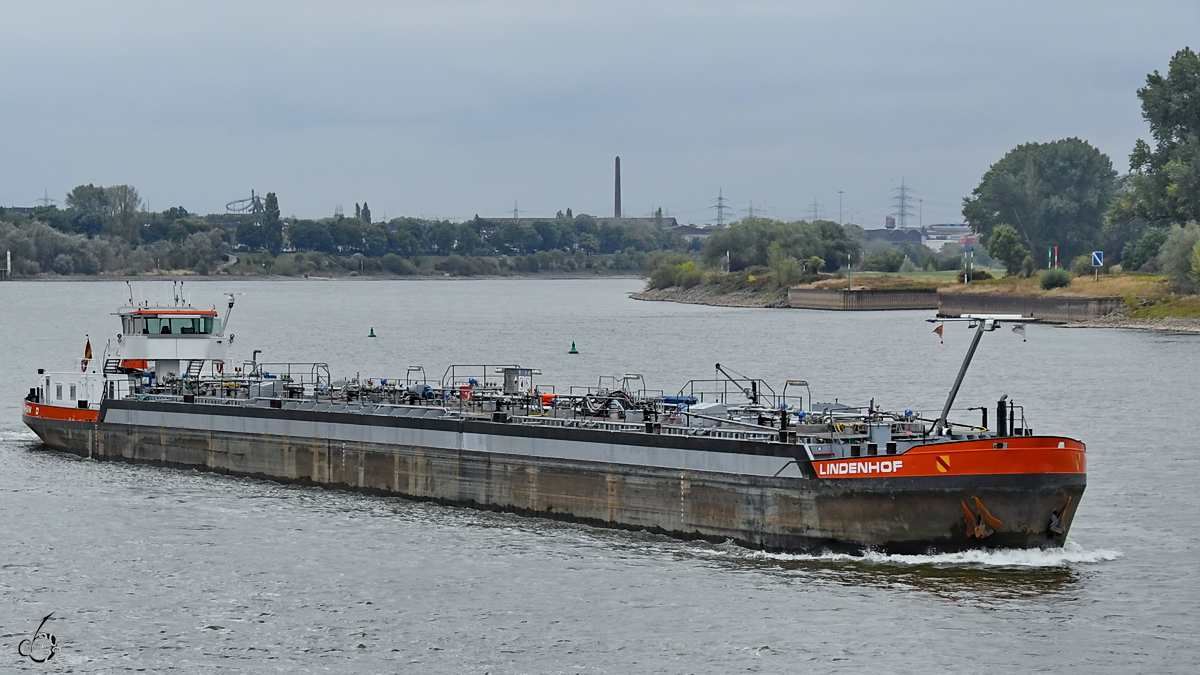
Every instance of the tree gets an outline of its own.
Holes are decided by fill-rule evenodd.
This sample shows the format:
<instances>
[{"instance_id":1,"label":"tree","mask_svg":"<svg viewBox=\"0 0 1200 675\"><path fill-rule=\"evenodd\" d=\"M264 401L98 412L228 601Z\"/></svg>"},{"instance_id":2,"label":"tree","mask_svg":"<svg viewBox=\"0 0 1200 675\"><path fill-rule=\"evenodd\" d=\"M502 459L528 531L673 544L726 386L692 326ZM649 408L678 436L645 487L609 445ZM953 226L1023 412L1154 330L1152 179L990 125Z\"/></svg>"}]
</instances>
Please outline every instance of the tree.
<instances>
[{"instance_id":1,"label":"tree","mask_svg":"<svg viewBox=\"0 0 1200 675\"><path fill-rule=\"evenodd\" d=\"M1009 225L1002 223L994 227L991 235L987 242L986 247L991 257L1001 261L1005 265L1006 275L1012 276L1021 271L1022 262L1029 252L1021 243L1020 236L1014 228Z\"/></svg>"},{"instance_id":2,"label":"tree","mask_svg":"<svg viewBox=\"0 0 1200 675\"><path fill-rule=\"evenodd\" d=\"M537 232L541 239L540 250L551 250L559 247L560 230L556 224L552 222L541 220L533 222L532 226Z\"/></svg>"},{"instance_id":3,"label":"tree","mask_svg":"<svg viewBox=\"0 0 1200 675\"><path fill-rule=\"evenodd\" d=\"M408 229L403 227L400 227L388 233L388 241L390 250L402 256L411 256L416 254L420 251L421 243L415 235Z\"/></svg>"},{"instance_id":4,"label":"tree","mask_svg":"<svg viewBox=\"0 0 1200 675\"><path fill-rule=\"evenodd\" d=\"M264 245L272 255L279 255L282 248L282 223L280 217L280 210L277 198L274 192L269 192L265 198L262 228L264 241Z\"/></svg>"},{"instance_id":5,"label":"tree","mask_svg":"<svg viewBox=\"0 0 1200 675\"><path fill-rule=\"evenodd\" d=\"M893 272L898 272L905 259L904 254L897 250L889 249L875 252L865 258L862 262L861 269L870 271Z\"/></svg>"},{"instance_id":6,"label":"tree","mask_svg":"<svg viewBox=\"0 0 1200 675\"><path fill-rule=\"evenodd\" d=\"M1130 271L1136 271L1140 269L1149 261L1155 258L1168 236L1168 228L1152 228L1144 233L1139 239L1129 241L1124 247L1121 254L1121 262L1123 269Z\"/></svg>"},{"instance_id":7,"label":"tree","mask_svg":"<svg viewBox=\"0 0 1200 675\"><path fill-rule=\"evenodd\" d=\"M238 225L236 232L237 242L252 251L265 247L265 234L262 226L248 218Z\"/></svg>"},{"instance_id":8,"label":"tree","mask_svg":"<svg viewBox=\"0 0 1200 675\"><path fill-rule=\"evenodd\" d=\"M78 186L68 193L65 200L68 207L80 213L96 213L102 217L107 213L108 205L108 199L104 188L89 184Z\"/></svg>"},{"instance_id":9,"label":"tree","mask_svg":"<svg viewBox=\"0 0 1200 675\"><path fill-rule=\"evenodd\" d=\"M290 226L289 233L292 246L299 250L334 252L334 243L328 225L322 222L309 220L298 220Z\"/></svg>"},{"instance_id":10,"label":"tree","mask_svg":"<svg viewBox=\"0 0 1200 675\"><path fill-rule=\"evenodd\" d=\"M131 185L118 185L104 188L107 205L108 216L106 224L109 232L124 239L131 244L135 245L141 241L138 218L142 203L137 190Z\"/></svg>"},{"instance_id":11,"label":"tree","mask_svg":"<svg viewBox=\"0 0 1200 675\"><path fill-rule=\"evenodd\" d=\"M500 233L504 244L514 253L531 253L537 250L542 241L541 237L533 226L525 223L507 222L501 228Z\"/></svg>"},{"instance_id":12,"label":"tree","mask_svg":"<svg viewBox=\"0 0 1200 675\"><path fill-rule=\"evenodd\" d=\"M1195 293L1200 290L1200 268L1196 264L1196 254L1200 244L1200 224L1193 222L1182 226L1176 225L1171 227L1158 255L1158 262L1162 272L1170 277L1176 290L1183 293Z\"/></svg>"},{"instance_id":13,"label":"tree","mask_svg":"<svg viewBox=\"0 0 1200 675\"><path fill-rule=\"evenodd\" d=\"M367 203L363 202L361 210L360 219L366 223L371 225L372 221L371 213Z\"/></svg>"},{"instance_id":14,"label":"tree","mask_svg":"<svg viewBox=\"0 0 1200 675\"><path fill-rule=\"evenodd\" d=\"M454 226L447 222L437 222L430 230L429 235L429 242L436 247L439 254L444 255L448 255L452 252L456 239L456 232Z\"/></svg>"},{"instance_id":15,"label":"tree","mask_svg":"<svg viewBox=\"0 0 1200 675\"><path fill-rule=\"evenodd\" d=\"M578 238L578 248L589 254L594 254L599 252L600 244L598 238L593 234L589 232L581 234Z\"/></svg>"},{"instance_id":16,"label":"tree","mask_svg":"<svg viewBox=\"0 0 1200 675\"><path fill-rule=\"evenodd\" d=\"M1076 137L1047 143L1030 143L1017 146L990 168L969 197L963 199L963 216L974 231L988 239L997 225L1005 223L1014 227L1029 249L1038 255L1050 246L1059 246L1061 259L1067 259L1089 250L1099 235L1104 215L1114 195L1116 174L1108 157L1086 142Z\"/></svg>"},{"instance_id":17,"label":"tree","mask_svg":"<svg viewBox=\"0 0 1200 675\"><path fill-rule=\"evenodd\" d=\"M369 225L365 232L363 240L365 249L368 256L375 257L381 257L388 252L389 244L388 232L384 226L380 224Z\"/></svg>"},{"instance_id":18,"label":"tree","mask_svg":"<svg viewBox=\"0 0 1200 675\"><path fill-rule=\"evenodd\" d=\"M1147 85L1136 92L1142 103L1142 113L1149 125L1154 144L1153 150L1144 140L1138 140L1130 157L1130 164L1134 185L1131 212L1157 226L1179 224L1200 219L1200 55L1185 47L1172 57L1166 77L1157 71L1147 76Z\"/></svg>"},{"instance_id":19,"label":"tree","mask_svg":"<svg viewBox=\"0 0 1200 675\"><path fill-rule=\"evenodd\" d=\"M108 213L108 199L104 188L89 184L78 186L68 193L65 200L68 208L75 213L71 216L72 228L75 232L86 234L89 238L93 237L103 231ZM49 219L43 217L38 218L44 220L62 230Z\"/></svg>"},{"instance_id":20,"label":"tree","mask_svg":"<svg viewBox=\"0 0 1200 675\"><path fill-rule=\"evenodd\" d=\"M779 288L786 288L798 282L801 277L801 265L796 258L787 254L779 242L774 242L768 248L768 265L774 275L775 284Z\"/></svg>"},{"instance_id":21,"label":"tree","mask_svg":"<svg viewBox=\"0 0 1200 675\"><path fill-rule=\"evenodd\" d=\"M711 267L724 268L727 253L731 271L737 271L748 267L768 264L768 250L772 243L778 242L786 254L799 260L817 257L823 259L830 270L840 267L849 260L857 263L861 245L845 226L829 221L803 222L785 222L764 218L746 218L708 237L701 250L701 259Z\"/></svg>"}]
</instances>

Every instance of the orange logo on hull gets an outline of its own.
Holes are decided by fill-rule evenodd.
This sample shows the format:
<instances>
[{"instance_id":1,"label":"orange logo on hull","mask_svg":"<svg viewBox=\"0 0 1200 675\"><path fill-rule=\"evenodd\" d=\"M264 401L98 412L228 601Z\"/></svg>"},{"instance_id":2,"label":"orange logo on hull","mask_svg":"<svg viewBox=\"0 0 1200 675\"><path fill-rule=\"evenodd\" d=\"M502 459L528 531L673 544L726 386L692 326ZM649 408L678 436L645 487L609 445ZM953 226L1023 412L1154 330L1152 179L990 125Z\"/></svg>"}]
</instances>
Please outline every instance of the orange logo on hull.
<instances>
[{"instance_id":1,"label":"orange logo on hull","mask_svg":"<svg viewBox=\"0 0 1200 675\"><path fill-rule=\"evenodd\" d=\"M939 455L936 459L936 464L937 470L941 473L947 473L950 468L950 455Z\"/></svg>"}]
</instances>

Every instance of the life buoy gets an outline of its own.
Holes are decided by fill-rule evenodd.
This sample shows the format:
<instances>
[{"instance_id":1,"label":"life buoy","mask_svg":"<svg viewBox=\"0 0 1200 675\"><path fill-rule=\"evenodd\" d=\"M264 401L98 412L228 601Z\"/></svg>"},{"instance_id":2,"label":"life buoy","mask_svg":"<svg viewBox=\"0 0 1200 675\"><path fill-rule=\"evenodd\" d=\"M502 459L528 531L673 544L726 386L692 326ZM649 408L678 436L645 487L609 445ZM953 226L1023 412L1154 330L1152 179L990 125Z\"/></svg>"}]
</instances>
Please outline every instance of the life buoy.
<instances>
[{"instance_id":1,"label":"life buoy","mask_svg":"<svg viewBox=\"0 0 1200 675\"><path fill-rule=\"evenodd\" d=\"M460 395L461 400L468 401L473 401L473 392L471 386L460 386Z\"/></svg>"},{"instance_id":2,"label":"life buoy","mask_svg":"<svg viewBox=\"0 0 1200 675\"><path fill-rule=\"evenodd\" d=\"M215 367L218 374L223 373L223 362L221 361L216 361L215 363Z\"/></svg>"}]
</instances>

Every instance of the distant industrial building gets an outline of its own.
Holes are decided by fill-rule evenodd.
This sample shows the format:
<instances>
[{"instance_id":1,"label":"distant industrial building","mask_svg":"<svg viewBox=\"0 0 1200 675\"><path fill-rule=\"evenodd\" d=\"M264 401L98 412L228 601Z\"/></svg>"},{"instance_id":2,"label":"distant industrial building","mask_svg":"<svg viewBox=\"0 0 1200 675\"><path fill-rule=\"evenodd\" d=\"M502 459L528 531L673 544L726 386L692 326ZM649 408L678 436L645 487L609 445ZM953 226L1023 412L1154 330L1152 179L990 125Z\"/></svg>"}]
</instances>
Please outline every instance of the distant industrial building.
<instances>
[{"instance_id":1,"label":"distant industrial building","mask_svg":"<svg viewBox=\"0 0 1200 675\"><path fill-rule=\"evenodd\" d=\"M895 228L895 220L889 216L886 221L890 227L866 231L868 241L885 241L893 245L918 244L937 251L947 243L957 243L967 247L977 243L977 235L966 224L938 224L916 228Z\"/></svg>"},{"instance_id":2,"label":"distant industrial building","mask_svg":"<svg viewBox=\"0 0 1200 675\"><path fill-rule=\"evenodd\" d=\"M598 225L610 225L620 222L631 224L641 224L651 226L659 226L664 229L670 230L680 227L675 217L630 217L622 218L592 217ZM544 217L502 217L480 218L481 220L498 225L503 225L508 223L525 224L532 225L537 222L552 222L556 219L554 215Z\"/></svg>"},{"instance_id":3,"label":"distant industrial building","mask_svg":"<svg viewBox=\"0 0 1200 675\"><path fill-rule=\"evenodd\" d=\"M680 235L689 242L697 240L703 240L724 227L717 227L712 225L698 226L691 224L668 227L664 227Z\"/></svg>"}]
</instances>

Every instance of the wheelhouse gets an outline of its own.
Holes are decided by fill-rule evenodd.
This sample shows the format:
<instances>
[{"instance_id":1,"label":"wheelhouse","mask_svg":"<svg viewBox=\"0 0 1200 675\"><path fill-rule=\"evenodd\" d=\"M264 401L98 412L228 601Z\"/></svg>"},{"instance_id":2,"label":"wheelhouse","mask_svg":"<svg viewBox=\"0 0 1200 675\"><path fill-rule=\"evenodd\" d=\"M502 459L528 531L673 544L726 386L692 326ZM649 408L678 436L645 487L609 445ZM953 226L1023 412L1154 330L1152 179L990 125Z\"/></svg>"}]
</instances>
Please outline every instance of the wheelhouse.
<instances>
[{"instance_id":1,"label":"wheelhouse","mask_svg":"<svg viewBox=\"0 0 1200 675\"><path fill-rule=\"evenodd\" d=\"M212 335L220 332L220 322L215 311L192 311L188 312L139 310L135 312L121 314L122 330L123 335Z\"/></svg>"}]
</instances>

